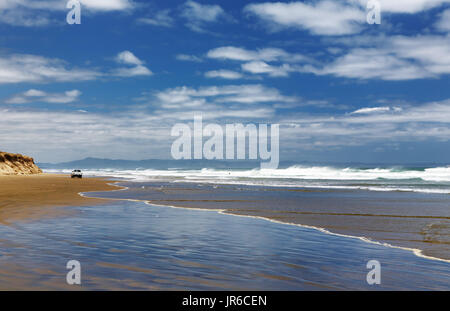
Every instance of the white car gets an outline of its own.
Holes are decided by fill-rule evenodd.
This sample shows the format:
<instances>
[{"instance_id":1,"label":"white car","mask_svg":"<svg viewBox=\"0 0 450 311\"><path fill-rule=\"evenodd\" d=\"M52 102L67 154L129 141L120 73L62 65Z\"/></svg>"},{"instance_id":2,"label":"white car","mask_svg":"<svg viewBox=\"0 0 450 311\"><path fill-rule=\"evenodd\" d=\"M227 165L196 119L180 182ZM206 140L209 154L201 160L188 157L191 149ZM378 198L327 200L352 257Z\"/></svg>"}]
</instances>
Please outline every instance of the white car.
<instances>
[{"instance_id":1,"label":"white car","mask_svg":"<svg viewBox=\"0 0 450 311\"><path fill-rule=\"evenodd\" d=\"M82 174L81 170L73 170L71 174L71 178L82 178L83 174Z\"/></svg>"}]
</instances>

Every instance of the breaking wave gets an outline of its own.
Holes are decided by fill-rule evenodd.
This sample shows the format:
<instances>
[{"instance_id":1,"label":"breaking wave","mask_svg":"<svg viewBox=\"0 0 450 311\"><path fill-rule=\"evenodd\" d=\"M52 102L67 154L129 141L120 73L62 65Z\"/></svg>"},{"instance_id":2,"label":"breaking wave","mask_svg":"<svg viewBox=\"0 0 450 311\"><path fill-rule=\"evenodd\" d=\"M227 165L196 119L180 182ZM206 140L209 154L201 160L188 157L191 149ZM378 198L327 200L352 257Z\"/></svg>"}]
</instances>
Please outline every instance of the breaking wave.
<instances>
[{"instance_id":1,"label":"breaking wave","mask_svg":"<svg viewBox=\"0 0 450 311\"><path fill-rule=\"evenodd\" d=\"M172 169L165 170L145 169L126 170L108 169L84 170L85 175L94 176L103 176L126 179L136 181L167 180L178 182L195 182L202 183L235 184L262 186L287 187L318 188L345 189L358 189L374 191L403 191L450 194L450 167L412 168L395 167L391 168L340 168L328 166L304 166L297 165L286 168L276 169L229 170L205 168L200 170ZM46 170L50 173L61 172L67 173L71 170Z\"/></svg>"}]
</instances>

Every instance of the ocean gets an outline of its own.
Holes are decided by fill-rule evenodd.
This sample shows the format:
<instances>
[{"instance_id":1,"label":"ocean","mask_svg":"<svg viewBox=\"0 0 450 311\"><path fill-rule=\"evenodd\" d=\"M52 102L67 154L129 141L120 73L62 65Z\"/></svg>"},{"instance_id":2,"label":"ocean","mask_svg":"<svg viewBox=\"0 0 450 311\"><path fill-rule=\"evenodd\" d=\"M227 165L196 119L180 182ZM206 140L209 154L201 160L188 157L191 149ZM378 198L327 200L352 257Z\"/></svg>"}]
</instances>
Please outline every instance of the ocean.
<instances>
[{"instance_id":1,"label":"ocean","mask_svg":"<svg viewBox=\"0 0 450 311\"><path fill-rule=\"evenodd\" d=\"M119 195L128 199L136 199L162 205L217 210L232 214L260 217L285 223L308 226L350 236L354 236L415 250L422 255L442 259L450 260L450 166L403 167L399 166L329 166L285 165L278 169L258 169L238 168L226 169L222 167L208 168L170 168L165 170L150 168L122 169L87 169L83 172L88 176L104 176L120 181L129 190ZM107 197L115 197L117 193L112 192ZM51 172L69 172L70 170L55 171Z\"/></svg>"},{"instance_id":2,"label":"ocean","mask_svg":"<svg viewBox=\"0 0 450 311\"><path fill-rule=\"evenodd\" d=\"M129 169L111 168L85 169L84 173L89 176L104 176L137 181L153 181L168 180L176 182L210 183L215 184L233 184L280 187L315 188L340 189L354 189L376 191L393 191L450 194L450 166L432 167L372 167L366 168L360 167L310 166L294 165L286 168L274 169L224 169L206 168L200 169L170 168L165 170L144 168ZM46 169L45 172L59 172L70 173L71 168L66 169Z\"/></svg>"}]
</instances>

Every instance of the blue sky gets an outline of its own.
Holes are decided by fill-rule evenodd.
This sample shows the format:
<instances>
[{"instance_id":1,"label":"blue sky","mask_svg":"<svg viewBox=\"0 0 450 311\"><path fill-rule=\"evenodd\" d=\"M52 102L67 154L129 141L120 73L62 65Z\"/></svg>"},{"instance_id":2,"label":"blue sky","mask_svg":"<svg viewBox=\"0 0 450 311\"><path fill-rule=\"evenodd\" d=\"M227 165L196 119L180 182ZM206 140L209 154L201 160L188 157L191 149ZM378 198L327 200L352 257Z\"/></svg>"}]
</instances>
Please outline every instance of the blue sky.
<instances>
[{"instance_id":1,"label":"blue sky","mask_svg":"<svg viewBox=\"0 0 450 311\"><path fill-rule=\"evenodd\" d=\"M81 0L81 25L67 25L66 0L31 1L27 0L0 0L0 150L29 154L41 162L73 160L89 156L133 159L170 158L171 128L175 123L191 123L195 114L202 114L205 123L280 123L280 152L282 160L347 162L448 162L450 129L450 0L380 0L382 21L380 25L369 25L366 20L366 0L276 2L260 1L195 1Z\"/></svg>"}]
</instances>

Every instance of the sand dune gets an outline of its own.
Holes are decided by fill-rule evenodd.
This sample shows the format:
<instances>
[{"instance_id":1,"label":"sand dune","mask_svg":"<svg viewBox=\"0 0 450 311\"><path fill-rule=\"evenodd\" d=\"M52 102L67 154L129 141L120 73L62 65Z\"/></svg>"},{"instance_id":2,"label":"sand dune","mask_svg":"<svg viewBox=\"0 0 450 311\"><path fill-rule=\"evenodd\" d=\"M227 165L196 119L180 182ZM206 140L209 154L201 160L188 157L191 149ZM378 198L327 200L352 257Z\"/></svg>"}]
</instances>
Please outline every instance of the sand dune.
<instances>
[{"instance_id":1,"label":"sand dune","mask_svg":"<svg viewBox=\"0 0 450 311\"><path fill-rule=\"evenodd\" d=\"M30 157L19 154L13 154L4 152L0 152L0 175L24 175L39 174L43 171L34 163L34 159Z\"/></svg>"}]
</instances>

